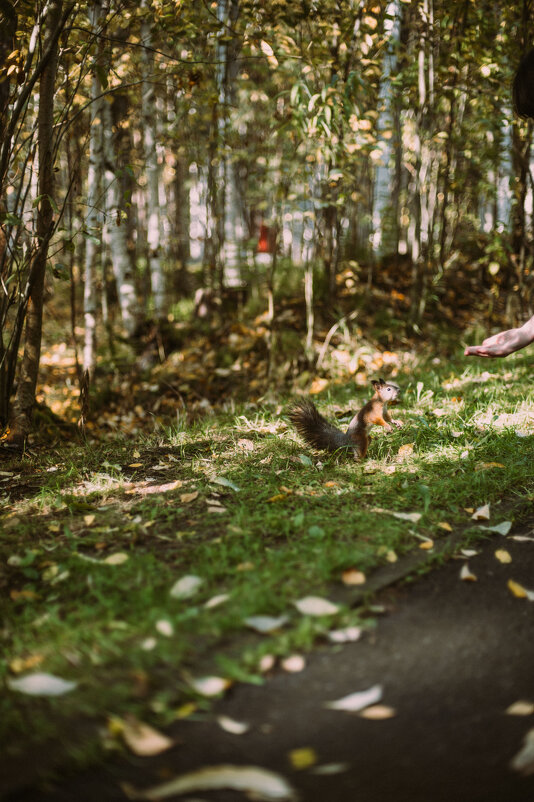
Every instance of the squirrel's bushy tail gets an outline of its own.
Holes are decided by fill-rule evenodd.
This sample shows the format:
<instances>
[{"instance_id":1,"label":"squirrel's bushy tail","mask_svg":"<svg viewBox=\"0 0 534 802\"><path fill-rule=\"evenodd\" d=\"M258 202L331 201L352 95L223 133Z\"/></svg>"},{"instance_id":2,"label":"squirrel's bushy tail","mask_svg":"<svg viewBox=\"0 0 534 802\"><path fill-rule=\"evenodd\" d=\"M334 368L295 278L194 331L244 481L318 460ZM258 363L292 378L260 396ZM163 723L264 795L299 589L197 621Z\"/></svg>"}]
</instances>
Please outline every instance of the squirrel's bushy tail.
<instances>
[{"instance_id":1,"label":"squirrel's bushy tail","mask_svg":"<svg viewBox=\"0 0 534 802\"><path fill-rule=\"evenodd\" d=\"M349 436L328 422L319 412L313 403L305 398L296 402L288 411L289 418L299 434L313 447L321 450L336 451L342 448L355 448Z\"/></svg>"}]
</instances>

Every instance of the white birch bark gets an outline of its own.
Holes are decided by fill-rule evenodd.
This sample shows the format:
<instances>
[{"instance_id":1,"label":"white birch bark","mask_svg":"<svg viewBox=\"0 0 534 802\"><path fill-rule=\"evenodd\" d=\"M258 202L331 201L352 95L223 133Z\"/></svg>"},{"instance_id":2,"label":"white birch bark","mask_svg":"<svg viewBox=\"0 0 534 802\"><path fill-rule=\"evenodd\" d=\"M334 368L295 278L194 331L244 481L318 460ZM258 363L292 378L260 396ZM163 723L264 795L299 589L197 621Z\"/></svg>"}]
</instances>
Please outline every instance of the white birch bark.
<instances>
[{"instance_id":1,"label":"white birch bark","mask_svg":"<svg viewBox=\"0 0 534 802\"><path fill-rule=\"evenodd\" d=\"M117 154L114 145L113 123L110 103L105 103L103 107L103 149L105 169L104 174L104 182L106 214L103 235L104 241L109 251L117 289L122 322L127 334L132 335L137 323L138 309L132 265L127 248L127 229L126 222L123 218L121 206L121 188L119 176L115 172L113 168L117 161Z\"/></svg>"},{"instance_id":2,"label":"white birch bark","mask_svg":"<svg viewBox=\"0 0 534 802\"><path fill-rule=\"evenodd\" d=\"M152 14L148 0L143 0L141 7L144 12L141 28L141 38L143 46L143 79L142 104L144 157L146 174L146 189L148 266L150 277L155 320L162 320L165 316L165 281L161 251L160 186L160 168L157 149L157 109L154 88L154 79L155 63L152 48Z\"/></svg>"},{"instance_id":3,"label":"white birch bark","mask_svg":"<svg viewBox=\"0 0 534 802\"><path fill-rule=\"evenodd\" d=\"M92 81L91 94L93 101L90 107L91 115L91 124L89 136L89 160L87 178L87 212L85 224L87 234L85 246L83 311L84 325L84 342L82 362L83 372L92 375L95 363L97 309L98 303L97 280L98 258L101 251L101 215L98 207L103 167L102 112L101 86L95 70ZM92 29L96 31L102 12L102 2L96 0L91 8L90 15Z\"/></svg>"}]
</instances>

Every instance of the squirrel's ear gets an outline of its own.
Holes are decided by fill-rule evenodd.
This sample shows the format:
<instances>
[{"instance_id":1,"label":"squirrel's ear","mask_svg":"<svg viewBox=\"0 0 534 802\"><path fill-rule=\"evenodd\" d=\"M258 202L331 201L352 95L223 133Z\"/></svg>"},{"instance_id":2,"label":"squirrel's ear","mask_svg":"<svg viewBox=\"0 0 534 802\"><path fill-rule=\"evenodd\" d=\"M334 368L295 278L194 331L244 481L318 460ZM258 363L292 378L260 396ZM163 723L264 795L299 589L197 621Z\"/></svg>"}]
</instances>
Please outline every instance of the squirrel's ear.
<instances>
[{"instance_id":1,"label":"squirrel's ear","mask_svg":"<svg viewBox=\"0 0 534 802\"><path fill-rule=\"evenodd\" d=\"M380 378L379 380L379 384L381 385L385 385L386 383L383 378Z\"/></svg>"},{"instance_id":2,"label":"squirrel's ear","mask_svg":"<svg viewBox=\"0 0 534 802\"><path fill-rule=\"evenodd\" d=\"M376 380L371 380L371 385L372 383L373 388L377 389L380 385L380 382Z\"/></svg>"}]
</instances>

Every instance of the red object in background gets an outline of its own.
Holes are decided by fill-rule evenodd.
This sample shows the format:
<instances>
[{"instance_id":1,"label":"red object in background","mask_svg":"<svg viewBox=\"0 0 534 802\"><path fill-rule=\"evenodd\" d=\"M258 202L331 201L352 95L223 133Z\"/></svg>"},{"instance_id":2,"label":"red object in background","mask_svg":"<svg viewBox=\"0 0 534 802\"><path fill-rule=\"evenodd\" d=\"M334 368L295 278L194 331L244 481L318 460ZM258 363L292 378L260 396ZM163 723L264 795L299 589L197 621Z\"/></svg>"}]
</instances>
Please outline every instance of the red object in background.
<instances>
[{"instance_id":1,"label":"red object in background","mask_svg":"<svg viewBox=\"0 0 534 802\"><path fill-rule=\"evenodd\" d=\"M276 245L276 231L274 228L261 223L257 248L257 252L270 254L274 253Z\"/></svg>"}]
</instances>

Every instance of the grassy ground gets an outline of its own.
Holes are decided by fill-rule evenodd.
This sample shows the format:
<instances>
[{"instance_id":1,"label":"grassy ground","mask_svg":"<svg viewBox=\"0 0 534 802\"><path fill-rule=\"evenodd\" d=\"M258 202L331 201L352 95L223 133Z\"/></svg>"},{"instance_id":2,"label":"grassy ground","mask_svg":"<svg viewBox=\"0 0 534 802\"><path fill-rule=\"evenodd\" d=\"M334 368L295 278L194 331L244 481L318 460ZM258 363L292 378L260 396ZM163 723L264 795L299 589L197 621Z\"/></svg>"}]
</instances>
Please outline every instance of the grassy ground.
<instances>
[{"instance_id":1,"label":"grassy ground","mask_svg":"<svg viewBox=\"0 0 534 802\"><path fill-rule=\"evenodd\" d=\"M302 615L293 603L307 596L325 597L346 578L357 580L414 549L425 548L430 556L434 543L451 532L464 532L466 545L490 534L470 518L475 508L490 503L490 525L522 517L534 497L534 393L531 380L532 358L521 354L497 363L479 360L452 365L425 359L410 367L410 377L396 377L405 394L395 414L405 426L390 434L376 432L365 464L314 454L289 427L282 403L259 405L211 415L190 430L162 429L151 435L31 454L0 462L1 501L0 580L2 599L0 677L7 684L34 671L47 672L78 683L76 689L58 698L38 698L7 689L0 699L0 739L14 756L31 742L57 737L80 716L101 724L128 711L159 726L210 704L194 683L207 669L226 680L262 681L262 657L306 650L331 631L362 623L372 625L372 607L355 611L341 605L336 613L322 616ZM368 397L368 389L345 384L314 397L323 414L332 419L341 413L340 426ZM276 632L244 639L250 616L287 616ZM174 587L182 577L199 577L201 584Z\"/></svg>"}]
</instances>

